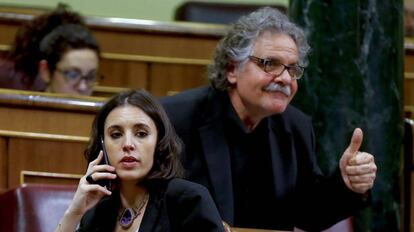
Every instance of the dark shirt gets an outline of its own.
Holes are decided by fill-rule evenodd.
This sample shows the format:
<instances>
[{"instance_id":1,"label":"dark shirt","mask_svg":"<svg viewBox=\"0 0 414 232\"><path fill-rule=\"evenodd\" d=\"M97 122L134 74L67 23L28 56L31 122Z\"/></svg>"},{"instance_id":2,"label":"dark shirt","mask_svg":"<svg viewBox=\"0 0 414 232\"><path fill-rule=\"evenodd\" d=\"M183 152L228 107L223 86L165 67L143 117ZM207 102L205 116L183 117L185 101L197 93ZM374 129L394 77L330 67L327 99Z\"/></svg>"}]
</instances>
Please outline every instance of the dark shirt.
<instances>
[{"instance_id":1,"label":"dark shirt","mask_svg":"<svg viewBox=\"0 0 414 232\"><path fill-rule=\"evenodd\" d=\"M235 216L234 224L242 227L255 228L273 228L275 218L268 214L264 217L256 212L261 211L271 212L274 208L275 196L273 189L274 188L272 175L270 153L269 148L268 123L267 119L262 120L254 130L250 132L242 122L228 100L228 111L225 125L225 135L229 145L232 173Z\"/></svg>"}]
</instances>

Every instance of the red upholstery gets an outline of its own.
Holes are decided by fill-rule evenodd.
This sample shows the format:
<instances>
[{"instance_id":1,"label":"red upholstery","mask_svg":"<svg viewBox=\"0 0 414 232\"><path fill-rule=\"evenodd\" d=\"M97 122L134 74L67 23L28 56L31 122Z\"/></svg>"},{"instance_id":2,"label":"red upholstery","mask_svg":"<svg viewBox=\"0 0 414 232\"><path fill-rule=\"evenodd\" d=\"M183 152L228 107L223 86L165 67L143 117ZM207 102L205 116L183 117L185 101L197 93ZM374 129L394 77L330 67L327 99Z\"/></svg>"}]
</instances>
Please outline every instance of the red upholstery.
<instances>
[{"instance_id":1,"label":"red upholstery","mask_svg":"<svg viewBox=\"0 0 414 232\"><path fill-rule=\"evenodd\" d=\"M0 196L0 231L17 232L25 231L26 232L43 232L54 231L57 225L71 201L77 186L51 185L31 185L24 185L15 189L6 192Z\"/></svg>"}]
</instances>

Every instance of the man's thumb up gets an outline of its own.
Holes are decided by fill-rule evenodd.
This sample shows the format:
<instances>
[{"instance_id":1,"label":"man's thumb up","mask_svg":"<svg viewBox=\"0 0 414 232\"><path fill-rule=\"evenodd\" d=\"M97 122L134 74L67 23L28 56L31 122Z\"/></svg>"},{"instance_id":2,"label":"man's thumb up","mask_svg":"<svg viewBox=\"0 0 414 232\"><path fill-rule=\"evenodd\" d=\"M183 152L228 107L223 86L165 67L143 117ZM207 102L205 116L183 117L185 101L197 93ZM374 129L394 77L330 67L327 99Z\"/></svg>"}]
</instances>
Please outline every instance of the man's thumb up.
<instances>
[{"instance_id":1,"label":"man's thumb up","mask_svg":"<svg viewBox=\"0 0 414 232\"><path fill-rule=\"evenodd\" d=\"M377 168L374 161L374 157L368 153L359 151L363 140L363 133L360 128L356 128L353 133L349 146L347 147L340 160L340 168L342 177L347 187L351 190L358 193L364 193L368 190L372 188L376 175Z\"/></svg>"}]
</instances>

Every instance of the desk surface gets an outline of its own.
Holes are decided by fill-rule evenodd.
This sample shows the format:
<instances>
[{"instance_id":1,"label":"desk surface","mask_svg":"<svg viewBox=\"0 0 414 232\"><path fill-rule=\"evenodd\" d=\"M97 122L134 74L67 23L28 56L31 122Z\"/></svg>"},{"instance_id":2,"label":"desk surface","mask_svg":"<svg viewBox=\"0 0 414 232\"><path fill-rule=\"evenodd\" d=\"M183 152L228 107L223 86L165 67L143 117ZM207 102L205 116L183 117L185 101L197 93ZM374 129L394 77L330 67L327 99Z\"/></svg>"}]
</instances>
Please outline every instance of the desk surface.
<instances>
[{"instance_id":1,"label":"desk surface","mask_svg":"<svg viewBox=\"0 0 414 232\"><path fill-rule=\"evenodd\" d=\"M202 36L211 37L219 37L223 36L227 29L227 25L217 24L185 22L166 22L150 20L122 18L106 17L86 16L85 18L88 26L93 27L108 28L122 30L132 30L156 32L160 33L181 34ZM18 13L14 12L0 12L0 21L6 21L20 23L32 20L36 16L31 14Z\"/></svg>"}]
</instances>

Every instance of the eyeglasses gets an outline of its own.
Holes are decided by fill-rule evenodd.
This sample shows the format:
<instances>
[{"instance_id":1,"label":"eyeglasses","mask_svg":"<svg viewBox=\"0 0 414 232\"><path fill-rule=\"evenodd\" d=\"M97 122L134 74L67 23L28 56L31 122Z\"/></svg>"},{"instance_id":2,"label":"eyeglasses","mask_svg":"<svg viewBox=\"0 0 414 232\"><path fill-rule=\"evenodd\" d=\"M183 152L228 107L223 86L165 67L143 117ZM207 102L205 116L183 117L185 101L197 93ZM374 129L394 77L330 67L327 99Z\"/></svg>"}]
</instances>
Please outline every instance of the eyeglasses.
<instances>
[{"instance_id":1,"label":"eyeglasses","mask_svg":"<svg viewBox=\"0 0 414 232\"><path fill-rule=\"evenodd\" d=\"M249 59L252 61L265 72L276 76L280 76L286 69L292 79L293 80L297 80L301 78L303 74L304 70L304 68L298 65L285 65L278 61L279 60L271 59L264 59L253 56L249 56Z\"/></svg>"},{"instance_id":2,"label":"eyeglasses","mask_svg":"<svg viewBox=\"0 0 414 232\"><path fill-rule=\"evenodd\" d=\"M69 69L65 70L57 68L55 70L62 74L67 82L68 83L71 85L75 86L79 84L82 80L85 80L86 84L91 87L92 86L96 84L97 74L95 70L93 70L87 74L86 75L82 75L81 71L76 69Z\"/></svg>"}]
</instances>

